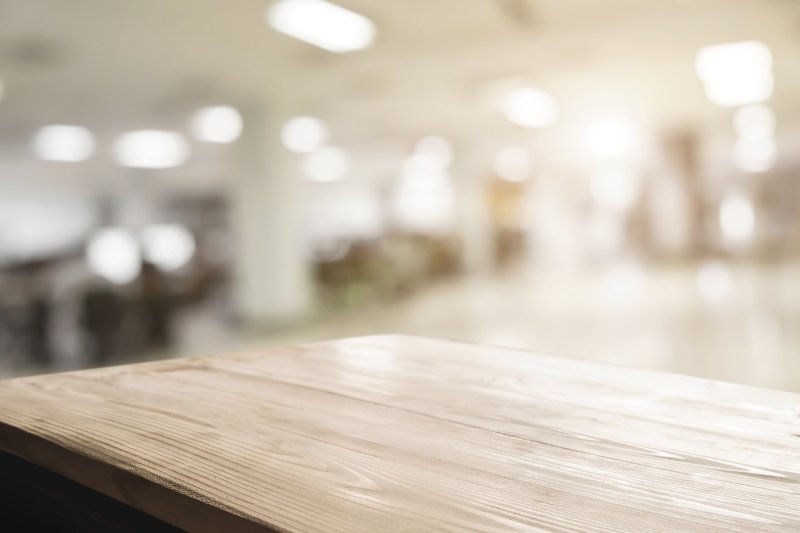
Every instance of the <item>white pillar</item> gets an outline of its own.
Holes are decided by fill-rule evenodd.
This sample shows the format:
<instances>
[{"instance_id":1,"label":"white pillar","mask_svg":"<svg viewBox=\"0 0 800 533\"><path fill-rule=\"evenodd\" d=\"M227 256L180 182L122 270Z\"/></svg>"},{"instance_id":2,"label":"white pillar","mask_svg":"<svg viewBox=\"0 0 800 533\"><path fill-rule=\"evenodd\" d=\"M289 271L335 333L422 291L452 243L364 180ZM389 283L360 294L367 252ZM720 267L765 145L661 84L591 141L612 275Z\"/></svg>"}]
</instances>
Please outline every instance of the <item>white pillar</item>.
<instances>
[{"instance_id":1,"label":"white pillar","mask_svg":"<svg viewBox=\"0 0 800 533\"><path fill-rule=\"evenodd\" d=\"M301 319L312 310L312 283L309 264L303 249L301 226L304 206L302 178L298 170L299 158L286 151L280 140L280 129L288 117L286 112L278 106L270 107L253 106L241 108L244 124L243 133L238 142L238 157L230 187L232 215L231 219L236 249L234 297L238 314L247 325L271 327L288 325Z\"/></svg>"}]
</instances>

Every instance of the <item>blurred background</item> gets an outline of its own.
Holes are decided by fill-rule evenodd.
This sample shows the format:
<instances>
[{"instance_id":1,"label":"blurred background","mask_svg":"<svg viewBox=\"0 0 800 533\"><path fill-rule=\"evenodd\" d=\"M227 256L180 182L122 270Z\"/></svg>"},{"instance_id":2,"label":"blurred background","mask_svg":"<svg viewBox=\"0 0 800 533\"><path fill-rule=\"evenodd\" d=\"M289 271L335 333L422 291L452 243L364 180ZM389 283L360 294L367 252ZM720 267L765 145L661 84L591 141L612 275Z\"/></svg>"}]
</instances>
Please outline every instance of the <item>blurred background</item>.
<instances>
[{"instance_id":1,"label":"blurred background","mask_svg":"<svg viewBox=\"0 0 800 533\"><path fill-rule=\"evenodd\" d=\"M0 378L13 376L364 334L398 332L472 341L783 389L800 391L800 3L795 0L339 0L130 0L0 0Z\"/></svg>"}]
</instances>

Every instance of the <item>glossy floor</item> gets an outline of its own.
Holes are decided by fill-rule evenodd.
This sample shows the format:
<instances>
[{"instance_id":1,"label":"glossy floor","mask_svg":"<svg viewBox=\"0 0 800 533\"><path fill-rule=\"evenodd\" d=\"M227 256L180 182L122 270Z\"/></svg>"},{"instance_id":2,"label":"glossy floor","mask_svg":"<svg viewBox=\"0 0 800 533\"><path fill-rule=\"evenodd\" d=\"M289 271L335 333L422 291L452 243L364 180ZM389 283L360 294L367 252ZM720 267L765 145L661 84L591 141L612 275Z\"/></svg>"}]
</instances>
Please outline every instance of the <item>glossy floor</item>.
<instances>
[{"instance_id":1,"label":"glossy floor","mask_svg":"<svg viewBox=\"0 0 800 533\"><path fill-rule=\"evenodd\" d=\"M282 344L383 333L403 333L453 339L543 352L557 355L691 375L770 388L800 391L800 263L723 265L718 263L654 268L635 262L623 262L584 270L520 268L497 275L443 281L401 301L343 314L320 316L306 324L288 330L247 333L231 328L220 316L218 306L198 309L179 320L177 348L173 352L148 354L147 359L208 354ZM0 367L0 376L34 374L58 369Z\"/></svg>"},{"instance_id":2,"label":"glossy floor","mask_svg":"<svg viewBox=\"0 0 800 533\"><path fill-rule=\"evenodd\" d=\"M518 269L501 275L444 282L401 302L343 316L320 318L315 323L289 332L239 339L213 327L208 318L197 320L183 332L183 353L200 353L242 345L276 344L389 332L397 332L468 341L697 376L771 388L800 391L800 264L730 265L715 264L652 268L630 262L585 271Z\"/></svg>"}]
</instances>

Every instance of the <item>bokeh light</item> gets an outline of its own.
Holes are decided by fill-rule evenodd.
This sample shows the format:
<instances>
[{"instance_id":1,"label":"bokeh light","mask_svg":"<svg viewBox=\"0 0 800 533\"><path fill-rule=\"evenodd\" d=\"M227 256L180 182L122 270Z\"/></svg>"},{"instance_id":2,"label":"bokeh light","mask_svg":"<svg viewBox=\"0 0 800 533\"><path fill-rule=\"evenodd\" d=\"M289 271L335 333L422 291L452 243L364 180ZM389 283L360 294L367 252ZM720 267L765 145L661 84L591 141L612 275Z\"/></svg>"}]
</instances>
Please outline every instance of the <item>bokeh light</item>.
<instances>
[{"instance_id":1,"label":"bokeh light","mask_svg":"<svg viewBox=\"0 0 800 533\"><path fill-rule=\"evenodd\" d=\"M144 228L141 233L143 255L146 260L154 264L160 269L168 272L177 270L189 263L194 255L196 247L193 235L186 227L179 224L159 224Z\"/></svg>"},{"instance_id":2,"label":"bokeh light","mask_svg":"<svg viewBox=\"0 0 800 533\"><path fill-rule=\"evenodd\" d=\"M755 213L752 203L748 197L741 193L735 193L726 197L720 206L719 215L720 228L725 239L731 244L738 245L747 243L752 240L755 229Z\"/></svg>"},{"instance_id":3,"label":"bokeh light","mask_svg":"<svg viewBox=\"0 0 800 533\"><path fill-rule=\"evenodd\" d=\"M603 157L613 157L629 155L637 149L640 143L639 133L635 125L627 119L615 117L603 117L595 120L588 125L585 132L585 143L592 154Z\"/></svg>"},{"instance_id":4,"label":"bokeh light","mask_svg":"<svg viewBox=\"0 0 800 533\"><path fill-rule=\"evenodd\" d=\"M736 106L764 102L771 97L774 86L772 71L772 54L770 48L757 40L707 46L700 50L696 57L695 66L698 76L702 79L707 97L713 103L720 106Z\"/></svg>"},{"instance_id":5,"label":"bokeh light","mask_svg":"<svg viewBox=\"0 0 800 533\"><path fill-rule=\"evenodd\" d=\"M774 136L776 127L776 119L774 111L769 107L762 105L749 105L739 109L734 116L733 122L735 131L740 139L755 140L771 139Z\"/></svg>"},{"instance_id":6,"label":"bokeh light","mask_svg":"<svg viewBox=\"0 0 800 533\"><path fill-rule=\"evenodd\" d=\"M119 137L114 146L114 155L118 164L125 167L148 169L165 169L179 166L185 162L189 155L189 146L185 139L177 133L157 130L140 130L126 133Z\"/></svg>"},{"instance_id":7,"label":"bokeh light","mask_svg":"<svg viewBox=\"0 0 800 533\"><path fill-rule=\"evenodd\" d=\"M702 264L698 270L696 276L696 281L697 289L701 297L705 300L712 303L718 303L724 301L729 295L731 291L732 280L729 267L724 263L720 261L709 261Z\"/></svg>"},{"instance_id":8,"label":"bokeh light","mask_svg":"<svg viewBox=\"0 0 800 533\"><path fill-rule=\"evenodd\" d=\"M281 131L281 137L284 145L288 150L298 153L310 153L320 148L328 141L329 133L327 125L318 118L305 116L299 116L291 119L285 123Z\"/></svg>"},{"instance_id":9,"label":"bokeh light","mask_svg":"<svg viewBox=\"0 0 800 533\"><path fill-rule=\"evenodd\" d=\"M341 148L328 146L321 149L306 156L304 160L303 167L306 176L309 180L317 182L330 182L337 181L343 178L349 170L350 166L350 156Z\"/></svg>"},{"instance_id":10,"label":"bokeh light","mask_svg":"<svg viewBox=\"0 0 800 533\"><path fill-rule=\"evenodd\" d=\"M128 284L137 278L141 269L141 253L138 241L134 233L126 228L118 227L109 227L98 231L91 238L87 246L86 258L89 268L96 274L115 284Z\"/></svg>"},{"instance_id":11,"label":"bokeh light","mask_svg":"<svg viewBox=\"0 0 800 533\"><path fill-rule=\"evenodd\" d=\"M510 90L505 96L502 106L502 111L508 120L518 125L528 128L542 128L553 125L558 120L559 110L557 102L551 95L539 89L524 87Z\"/></svg>"},{"instance_id":12,"label":"bokeh light","mask_svg":"<svg viewBox=\"0 0 800 533\"><path fill-rule=\"evenodd\" d=\"M196 112L192 121L192 131L195 138L201 141L213 143L226 144L234 142L241 134L243 125L241 116L235 108L228 106L217 106L200 109Z\"/></svg>"},{"instance_id":13,"label":"bokeh light","mask_svg":"<svg viewBox=\"0 0 800 533\"><path fill-rule=\"evenodd\" d=\"M512 182L524 182L530 178L532 170L532 161L530 152L518 146L508 146L498 151L495 155L493 163L495 171L501 179Z\"/></svg>"},{"instance_id":14,"label":"bokeh light","mask_svg":"<svg viewBox=\"0 0 800 533\"><path fill-rule=\"evenodd\" d=\"M78 126L62 125L52 125L41 128L36 134L33 141L33 148L36 155L43 160L67 162L78 162L83 161L91 157L95 150L95 139L92 133L86 128Z\"/></svg>"}]
</instances>

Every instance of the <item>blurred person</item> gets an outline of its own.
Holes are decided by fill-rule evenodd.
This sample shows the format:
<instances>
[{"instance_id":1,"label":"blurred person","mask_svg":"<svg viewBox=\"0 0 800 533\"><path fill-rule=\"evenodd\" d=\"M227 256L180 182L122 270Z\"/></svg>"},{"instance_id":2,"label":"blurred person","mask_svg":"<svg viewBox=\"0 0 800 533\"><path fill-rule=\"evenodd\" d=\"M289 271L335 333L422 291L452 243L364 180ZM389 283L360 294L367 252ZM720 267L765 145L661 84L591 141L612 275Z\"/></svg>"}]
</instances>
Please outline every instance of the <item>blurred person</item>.
<instances>
[{"instance_id":1,"label":"blurred person","mask_svg":"<svg viewBox=\"0 0 800 533\"><path fill-rule=\"evenodd\" d=\"M0 320L3 324L2 330L4 338L0 344L4 349L24 359L18 362L40 366L49 364L51 359L49 347L50 306L48 290L49 284L48 269L50 260L39 260L21 263L8 268L0 286L4 295L0 312Z\"/></svg>"},{"instance_id":2,"label":"blurred person","mask_svg":"<svg viewBox=\"0 0 800 533\"><path fill-rule=\"evenodd\" d=\"M116 342L123 322L125 311L125 305L123 299L117 290L107 284L92 283L82 295L80 306L80 325L83 331L87 349L88 361L92 364L101 364L113 356L118 347Z\"/></svg>"},{"instance_id":3,"label":"blurred person","mask_svg":"<svg viewBox=\"0 0 800 533\"><path fill-rule=\"evenodd\" d=\"M144 260L140 275L140 303L145 314L146 334L146 345L152 349L161 349L170 346L173 340L172 329L173 310L174 306L169 292L168 281L162 272L152 263Z\"/></svg>"}]
</instances>

